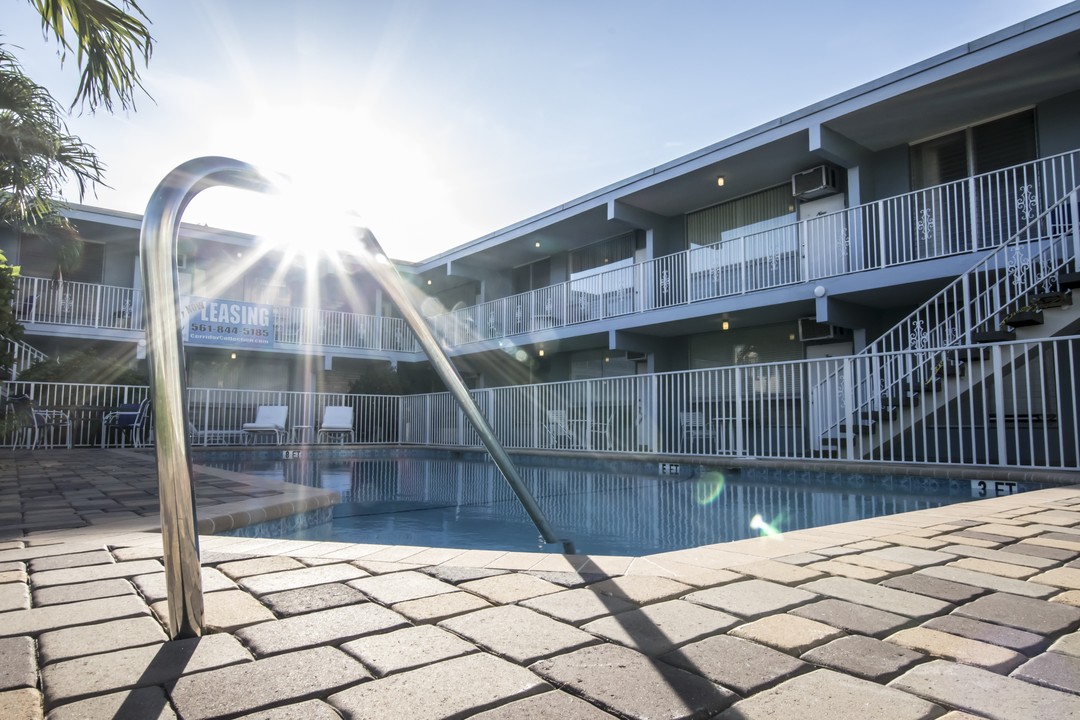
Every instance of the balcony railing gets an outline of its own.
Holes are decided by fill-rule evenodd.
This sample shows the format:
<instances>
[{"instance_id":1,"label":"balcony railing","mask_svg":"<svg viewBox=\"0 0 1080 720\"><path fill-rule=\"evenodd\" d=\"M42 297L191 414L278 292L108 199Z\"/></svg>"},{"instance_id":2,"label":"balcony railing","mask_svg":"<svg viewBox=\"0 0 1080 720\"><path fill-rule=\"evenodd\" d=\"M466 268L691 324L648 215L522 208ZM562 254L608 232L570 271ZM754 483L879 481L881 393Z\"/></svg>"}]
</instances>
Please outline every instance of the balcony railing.
<instances>
[{"instance_id":1,"label":"balcony railing","mask_svg":"<svg viewBox=\"0 0 1080 720\"><path fill-rule=\"evenodd\" d=\"M53 324L95 328L142 331L145 327L141 292L132 288L25 277L19 277L14 305L17 321L26 324ZM419 352L419 345L403 319L299 307L277 306L273 308L275 345L378 350L411 353Z\"/></svg>"},{"instance_id":2,"label":"balcony railing","mask_svg":"<svg viewBox=\"0 0 1080 720\"><path fill-rule=\"evenodd\" d=\"M1080 335L979 346L964 345L897 352L475 390L471 393L499 439L508 449L556 450L587 455L608 451L651 455L665 461L673 455L743 457L800 460L828 457L861 462L989 465L1075 471L1080 464L1080 404L1074 387L1080 374ZM359 442L446 446L481 450L480 440L448 393L395 396L205 389L189 390L189 411L195 445L242 443L241 425L254 419L258 405L288 405L289 443L310 442L326 405L353 406ZM11 382L7 391L32 397L39 407L68 413L73 446L118 445L124 436L103 436L102 415L120 405L140 402L146 395L146 387ZM917 363L927 351L943 359L942 368L967 367L964 374L942 372L917 389L921 400L903 404L890 413L868 416L859 412L869 388L879 387L889 366ZM820 434L835 416L844 419L838 445L823 448ZM810 392L827 380L831 392ZM53 447L66 445L67 437L55 437Z\"/></svg>"},{"instance_id":3,"label":"balcony railing","mask_svg":"<svg viewBox=\"0 0 1080 720\"><path fill-rule=\"evenodd\" d=\"M737 295L848 274L962 254L997 246L1069 193L1080 181L1080 150L737 237L663 257L443 314L433 320L450 347L647 311Z\"/></svg>"}]
</instances>

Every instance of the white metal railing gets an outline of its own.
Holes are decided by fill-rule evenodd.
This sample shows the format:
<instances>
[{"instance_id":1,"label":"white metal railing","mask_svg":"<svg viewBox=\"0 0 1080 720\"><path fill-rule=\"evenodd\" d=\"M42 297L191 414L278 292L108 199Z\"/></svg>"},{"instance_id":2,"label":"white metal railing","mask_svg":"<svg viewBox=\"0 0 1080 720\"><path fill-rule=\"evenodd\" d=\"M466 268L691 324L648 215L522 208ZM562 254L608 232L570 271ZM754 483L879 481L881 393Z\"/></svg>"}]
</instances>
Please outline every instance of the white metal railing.
<instances>
[{"instance_id":1,"label":"white metal railing","mask_svg":"<svg viewBox=\"0 0 1080 720\"><path fill-rule=\"evenodd\" d=\"M47 356L41 351L21 340L0 336L0 340L5 343L7 352L12 356L11 368L6 368L9 380L16 380L19 374L36 363L46 360Z\"/></svg>"},{"instance_id":2,"label":"white metal railing","mask_svg":"<svg viewBox=\"0 0 1080 720\"><path fill-rule=\"evenodd\" d=\"M1017 166L736 237L659 258L442 314L432 321L449 347L509 336L758 291L858 272L974 252L1001 244L1080 185L1080 151L1072 151Z\"/></svg>"},{"instance_id":3,"label":"white metal railing","mask_svg":"<svg viewBox=\"0 0 1080 720\"><path fill-rule=\"evenodd\" d=\"M749 457L803 460L826 457L867 462L970 463L1023 468L1077 469L1080 433L1080 335L1038 340L927 349L942 362L936 374L910 391L908 400L880 413L860 410L891 367L921 363L921 350L577 381L475 390L471 393L501 442L511 449L549 449L588 455L600 452L640 453L661 458L673 455ZM312 442L325 405L353 406L359 442L481 448L481 441L447 393L407 396L385 396L192 388L188 404L195 444L240 444L242 423L253 420L258 405L287 405L289 442ZM74 446L100 446L102 414L120 405L138 403L147 393L146 387L8 382L9 394L29 394L40 407L69 413ZM820 417L841 417L834 445L822 450ZM811 393L809 389L830 382L830 393ZM120 440L104 438L111 446ZM964 373L948 371L963 366Z\"/></svg>"},{"instance_id":4,"label":"white metal railing","mask_svg":"<svg viewBox=\"0 0 1080 720\"><path fill-rule=\"evenodd\" d=\"M17 279L17 286L14 303L16 318L20 323L64 324L86 327L124 329L142 329L143 325L141 295L132 288L22 276Z\"/></svg>"},{"instance_id":5,"label":"white metal railing","mask_svg":"<svg viewBox=\"0 0 1080 720\"><path fill-rule=\"evenodd\" d=\"M143 331L144 325L141 291L130 288L22 276L18 280L14 306L17 320L22 323L60 324L87 327ZM412 353L420 352L419 345L403 319L300 307L279 306L274 308L275 342L284 345L320 346L354 349L385 350Z\"/></svg>"},{"instance_id":6,"label":"white metal railing","mask_svg":"<svg viewBox=\"0 0 1080 720\"><path fill-rule=\"evenodd\" d=\"M875 383L860 394L862 404L856 407L856 414L880 413L910 397L912 391L946 371L956 371L948 357L930 349L969 344L979 339L978 333L1005 327L1016 313L1038 309L1031 295L1058 291L1058 273L1071 268L1080 269L1080 207L1075 187L1065 197L1030 219L1007 240L858 354L875 356L877 367L874 372L863 375L864 381ZM814 417L826 443L839 436L838 427L844 418L840 415ZM812 391L813 396L831 396L835 384L832 378L824 378ZM906 349L916 352L898 354Z\"/></svg>"}]
</instances>

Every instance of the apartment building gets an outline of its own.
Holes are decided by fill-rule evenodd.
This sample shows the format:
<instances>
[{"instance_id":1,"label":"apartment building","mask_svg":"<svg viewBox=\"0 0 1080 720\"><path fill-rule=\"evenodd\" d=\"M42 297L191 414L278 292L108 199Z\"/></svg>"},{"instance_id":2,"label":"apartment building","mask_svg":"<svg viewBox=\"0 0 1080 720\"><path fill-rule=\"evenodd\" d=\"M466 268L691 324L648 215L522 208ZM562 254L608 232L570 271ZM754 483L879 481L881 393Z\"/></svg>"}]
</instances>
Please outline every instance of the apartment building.
<instances>
[{"instance_id":1,"label":"apartment building","mask_svg":"<svg viewBox=\"0 0 1080 720\"><path fill-rule=\"evenodd\" d=\"M1080 3L1074 2L763 124L418 263L400 265L437 334L472 388L483 389L742 367L960 344L1008 342L1037 289L1049 294L1067 289L1058 277L1075 273L1075 196L1080 177ZM203 227L183 226L179 242L180 286L184 298L190 386L260 390L312 388L340 392L374 365L427 362L405 323L359 266L345 283L327 271L318 296L303 296L304 267L282 268L278 257L243 262L259 243L251 236ZM134 363L144 356L138 250L139 216L76 205L68 213L87 242L82 267L60 279L48 251L9 235L0 239L13 263L23 265L16 309L30 343L49 356L87 345L111 349ZM1054 266L1018 251L978 276L1012 279L974 321L972 297L896 328L936 295L961 282L977 262L1017 237L1027 246L1052 236L1066 239ZM1078 325L1064 298L1053 321L1025 330L1029 339L1072 336ZM753 376L753 391L762 396L809 392L802 381L777 373ZM635 430L629 449L655 448L663 429ZM902 393L911 389L896 370L888 379ZM824 424L849 432L836 412ZM671 424L684 442L688 434L685 420ZM967 326L950 319L968 306Z\"/></svg>"}]
</instances>

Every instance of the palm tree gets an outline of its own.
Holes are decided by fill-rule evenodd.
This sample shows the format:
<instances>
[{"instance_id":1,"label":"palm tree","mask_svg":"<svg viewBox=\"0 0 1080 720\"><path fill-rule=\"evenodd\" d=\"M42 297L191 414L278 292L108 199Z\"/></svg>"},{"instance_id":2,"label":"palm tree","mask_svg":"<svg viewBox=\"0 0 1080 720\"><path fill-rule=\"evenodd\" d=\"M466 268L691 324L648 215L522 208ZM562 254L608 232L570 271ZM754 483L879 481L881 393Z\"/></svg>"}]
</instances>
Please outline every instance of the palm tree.
<instances>
[{"instance_id":1,"label":"palm tree","mask_svg":"<svg viewBox=\"0 0 1080 720\"><path fill-rule=\"evenodd\" d=\"M41 15L43 31L57 40L61 62L65 60L68 52L74 52L81 74L80 83L71 107L84 104L93 112L100 105L112 112L114 97L122 109L133 108L136 90L145 92L139 77L137 56L141 56L143 64L148 64L153 48L151 35L143 21L149 22L148 18L133 0L121 0L120 7L107 0L28 0Z\"/></svg>"},{"instance_id":2,"label":"palm tree","mask_svg":"<svg viewBox=\"0 0 1080 720\"><path fill-rule=\"evenodd\" d=\"M53 246L60 274L77 264L82 251L77 232L60 213L61 203L58 199L63 185L72 178L78 186L80 200L91 185L103 182L103 166L92 147L68 132L62 109L47 90L30 79L14 56L0 43L0 224L6 224L19 233L37 235ZM123 109L133 108L136 91L145 91L139 78L137 56L148 62L152 52L152 38L143 21L148 19L139 7L131 0L121 0L120 7L107 0L28 0L41 16L43 32L57 41L61 63L73 52L82 77L71 107L82 106L94 111L100 106L112 112L114 100ZM10 310L15 275L0 252L0 335L16 338L19 328ZM0 345L0 365L6 352Z\"/></svg>"}]
</instances>

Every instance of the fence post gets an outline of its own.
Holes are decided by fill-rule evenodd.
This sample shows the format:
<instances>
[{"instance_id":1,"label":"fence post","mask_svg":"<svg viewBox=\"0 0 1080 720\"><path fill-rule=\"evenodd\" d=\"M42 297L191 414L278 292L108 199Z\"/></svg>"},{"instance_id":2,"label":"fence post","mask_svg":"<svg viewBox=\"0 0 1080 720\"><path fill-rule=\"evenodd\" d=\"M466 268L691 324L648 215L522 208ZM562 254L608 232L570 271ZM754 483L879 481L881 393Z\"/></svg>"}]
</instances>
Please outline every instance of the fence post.
<instances>
[{"instance_id":1,"label":"fence post","mask_svg":"<svg viewBox=\"0 0 1080 720\"><path fill-rule=\"evenodd\" d=\"M993 399L994 405L994 416L996 420L996 436L998 449L997 456L997 464L1004 467L1008 462L1007 441L1007 435L1005 425L1005 397L1003 383L1004 378L1001 345L994 343L991 347L991 355L993 371L994 393ZM991 460L988 453L987 461Z\"/></svg>"},{"instance_id":2,"label":"fence post","mask_svg":"<svg viewBox=\"0 0 1080 720\"><path fill-rule=\"evenodd\" d=\"M842 437L845 441L847 460L855 460L854 440L855 436L854 411L854 367L850 357L846 357L843 362L844 370L843 374L842 397L843 397L846 429Z\"/></svg>"}]
</instances>

